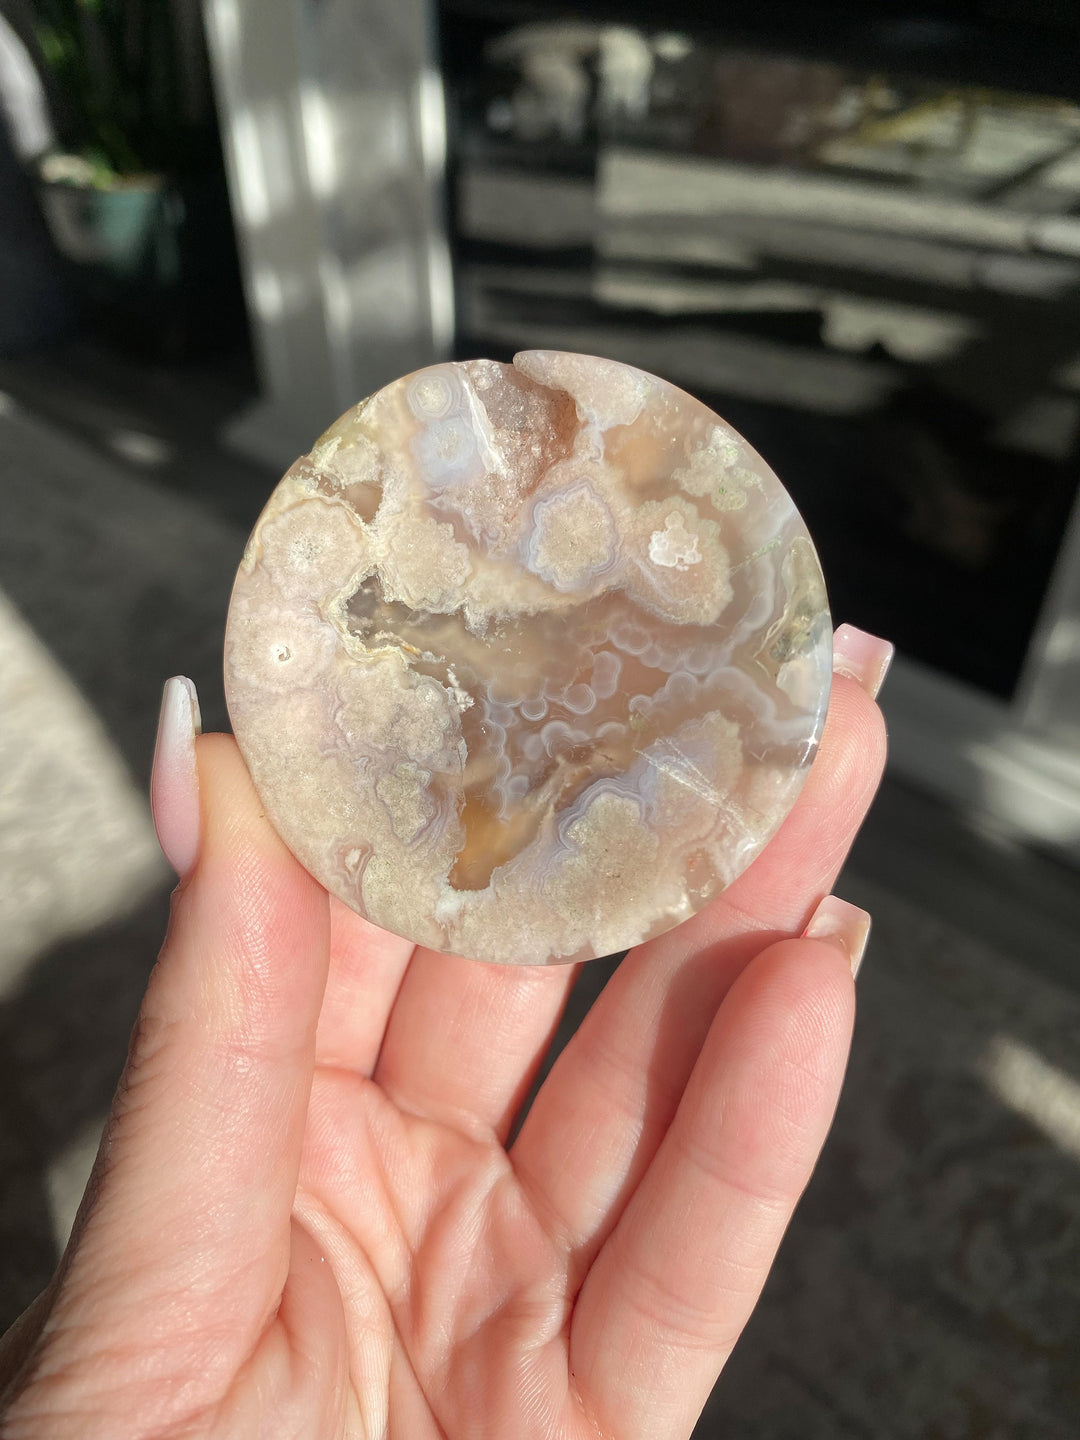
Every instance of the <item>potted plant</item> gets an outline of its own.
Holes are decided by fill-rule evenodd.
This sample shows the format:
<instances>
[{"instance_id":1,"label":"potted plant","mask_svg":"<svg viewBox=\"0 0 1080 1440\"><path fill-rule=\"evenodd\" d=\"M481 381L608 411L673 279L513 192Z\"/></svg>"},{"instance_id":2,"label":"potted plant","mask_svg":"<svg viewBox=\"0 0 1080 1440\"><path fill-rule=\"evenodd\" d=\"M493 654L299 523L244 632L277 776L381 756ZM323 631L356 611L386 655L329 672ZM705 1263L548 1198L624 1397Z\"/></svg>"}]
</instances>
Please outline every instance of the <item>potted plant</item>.
<instances>
[{"instance_id":1,"label":"potted plant","mask_svg":"<svg viewBox=\"0 0 1080 1440\"><path fill-rule=\"evenodd\" d=\"M94 323L140 348L176 355L204 345L221 325L242 315L232 234L198 0L30 0L34 34L54 102L57 144L36 161L36 184L48 227Z\"/></svg>"}]
</instances>

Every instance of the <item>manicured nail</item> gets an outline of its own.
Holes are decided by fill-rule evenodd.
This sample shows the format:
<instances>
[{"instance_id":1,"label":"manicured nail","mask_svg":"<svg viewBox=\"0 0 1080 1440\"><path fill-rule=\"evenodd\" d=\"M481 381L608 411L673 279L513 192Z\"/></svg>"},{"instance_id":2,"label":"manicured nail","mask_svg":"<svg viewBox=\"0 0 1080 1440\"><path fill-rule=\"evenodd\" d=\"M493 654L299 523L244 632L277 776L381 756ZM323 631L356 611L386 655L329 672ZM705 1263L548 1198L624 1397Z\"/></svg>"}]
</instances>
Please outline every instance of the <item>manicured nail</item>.
<instances>
[{"instance_id":1,"label":"manicured nail","mask_svg":"<svg viewBox=\"0 0 1080 1440\"><path fill-rule=\"evenodd\" d=\"M853 976L857 975L866 948L871 926L871 917L866 911L830 894L820 902L803 934L803 938L810 938L834 944L844 952L848 958Z\"/></svg>"},{"instance_id":2,"label":"manicured nail","mask_svg":"<svg viewBox=\"0 0 1080 1440\"><path fill-rule=\"evenodd\" d=\"M158 840L165 857L182 879L191 871L198 856L201 826L198 775L195 756L195 738L201 731L201 714L195 685L188 677L178 676L168 679L164 688L151 779L151 805Z\"/></svg>"},{"instance_id":3,"label":"manicured nail","mask_svg":"<svg viewBox=\"0 0 1080 1440\"><path fill-rule=\"evenodd\" d=\"M835 630L833 664L835 672L854 680L862 686L872 698L876 698L883 684L894 654L894 647L891 643L848 624L842 624Z\"/></svg>"}]
</instances>

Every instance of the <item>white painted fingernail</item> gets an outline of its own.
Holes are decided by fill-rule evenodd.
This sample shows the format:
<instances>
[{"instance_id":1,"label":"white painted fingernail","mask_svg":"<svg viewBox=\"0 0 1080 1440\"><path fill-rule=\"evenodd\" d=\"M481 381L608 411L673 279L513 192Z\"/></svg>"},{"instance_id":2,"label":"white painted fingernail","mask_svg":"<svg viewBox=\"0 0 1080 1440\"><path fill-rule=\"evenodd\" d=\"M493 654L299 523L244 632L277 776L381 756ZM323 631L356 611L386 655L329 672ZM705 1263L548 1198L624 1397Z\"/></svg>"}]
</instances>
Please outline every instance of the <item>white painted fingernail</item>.
<instances>
[{"instance_id":1,"label":"white painted fingernail","mask_svg":"<svg viewBox=\"0 0 1080 1440\"><path fill-rule=\"evenodd\" d=\"M833 667L835 672L854 680L863 687L872 698L876 698L883 684L894 655L894 647L890 642L848 624L842 624L835 630Z\"/></svg>"},{"instance_id":2,"label":"white painted fingernail","mask_svg":"<svg viewBox=\"0 0 1080 1440\"><path fill-rule=\"evenodd\" d=\"M803 937L832 943L844 951L848 958L853 976L857 975L867 946L871 925L871 917L868 912L834 895L828 895L820 902L804 932Z\"/></svg>"},{"instance_id":3,"label":"white painted fingernail","mask_svg":"<svg viewBox=\"0 0 1080 1440\"><path fill-rule=\"evenodd\" d=\"M151 805L158 841L165 856L182 880L190 871L198 858L201 826L198 774L195 755L195 738L201 731L201 714L195 685L188 677L177 676L169 679L164 688L151 779Z\"/></svg>"}]
</instances>

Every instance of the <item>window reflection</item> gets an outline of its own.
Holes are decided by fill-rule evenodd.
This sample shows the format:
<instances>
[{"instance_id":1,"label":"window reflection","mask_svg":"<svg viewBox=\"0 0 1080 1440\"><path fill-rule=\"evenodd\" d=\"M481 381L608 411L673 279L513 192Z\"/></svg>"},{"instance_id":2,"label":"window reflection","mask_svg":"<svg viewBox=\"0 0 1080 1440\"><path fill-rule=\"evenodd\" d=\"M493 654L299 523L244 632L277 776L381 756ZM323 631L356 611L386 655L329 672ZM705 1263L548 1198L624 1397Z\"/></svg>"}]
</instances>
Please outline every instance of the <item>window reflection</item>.
<instances>
[{"instance_id":1,"label":"window reflection","mask_svg":"<svg viewBox=\"0 0 1080 1440\"><path fill-rule=\"evenodd\" d=\"M554 18L516 25L474 1L454 0L442 12L450 116L459 350L505 357L521 346L553 345L615 356L664 374L698 393L752 438L783 476L818 538L838 615L892 636L908 654L1003 697L1012 694L1074 496L1080 415L1080 106L1071 100L913 74L909 63L859 65L785 42L772 16L769 43L728 42L692 31Z\"/></svg>"}]
</instances>

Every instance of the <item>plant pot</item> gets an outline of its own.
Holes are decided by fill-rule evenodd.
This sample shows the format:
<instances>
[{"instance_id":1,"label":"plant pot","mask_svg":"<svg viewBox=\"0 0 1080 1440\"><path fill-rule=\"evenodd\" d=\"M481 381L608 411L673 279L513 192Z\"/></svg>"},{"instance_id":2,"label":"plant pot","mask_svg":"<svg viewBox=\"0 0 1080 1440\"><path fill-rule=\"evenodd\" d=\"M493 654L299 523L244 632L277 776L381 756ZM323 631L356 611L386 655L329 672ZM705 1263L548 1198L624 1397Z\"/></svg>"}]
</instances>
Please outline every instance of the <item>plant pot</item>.
<instances>
[{"instance_id":1,"label":"plant pot","mask_svg":"<svg viewBox=\"0 0 1080 1440\"><path fill-rule=\"evenodd\" d=\"M173 179L153 174L128 178L107 188L64 180L38 179L38 196L53 243L65 263L82 311L84 324L136 352L162 358L183 358L232 345L243 334L244 316L228 203L223 180L212 174Z\"/></svg>"},{"instance_id":2,"label":"plant pot","mask_svg":"<svg viewBox=\"0 0 1080 1440\"><path fill-rule=\"evenodd\" d=\"M52 238L62 256L72 264L99 268L120 278L137 278L157 249L160 238L168 235L168 216L163 210L165 191L160 176L140 177L120 187L106 189L67 182L42 180L39 185L39 198Z\"/></svg>"}]
</instances>

